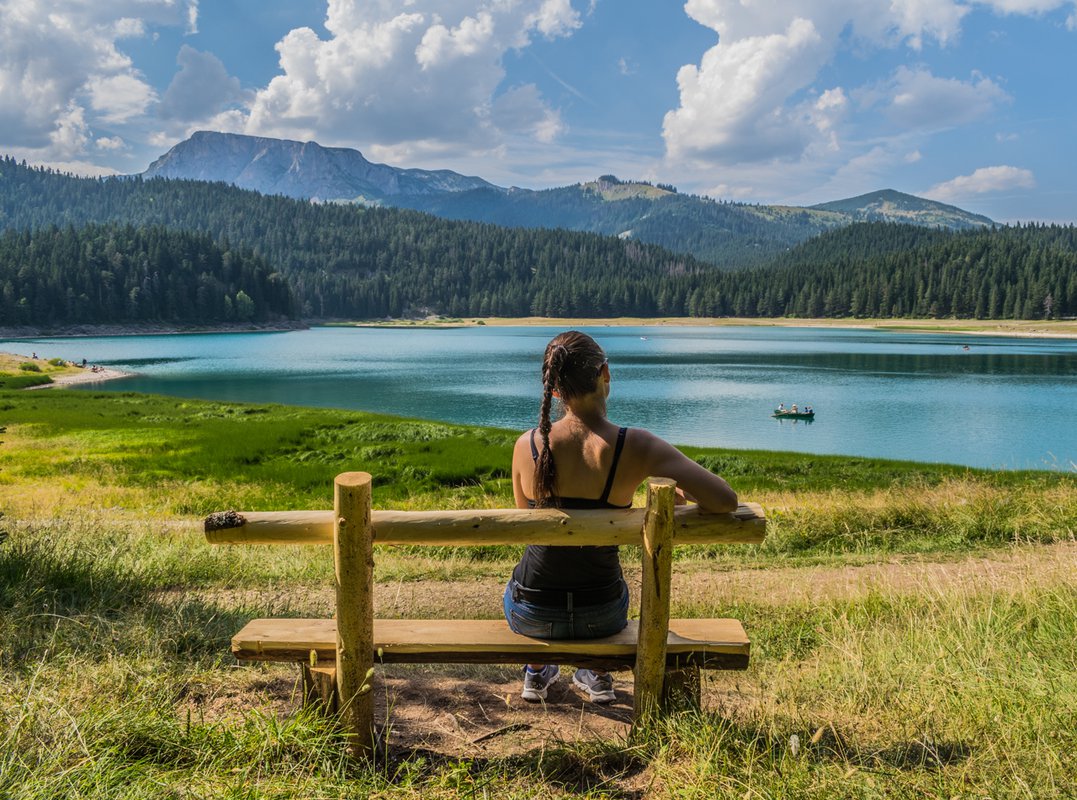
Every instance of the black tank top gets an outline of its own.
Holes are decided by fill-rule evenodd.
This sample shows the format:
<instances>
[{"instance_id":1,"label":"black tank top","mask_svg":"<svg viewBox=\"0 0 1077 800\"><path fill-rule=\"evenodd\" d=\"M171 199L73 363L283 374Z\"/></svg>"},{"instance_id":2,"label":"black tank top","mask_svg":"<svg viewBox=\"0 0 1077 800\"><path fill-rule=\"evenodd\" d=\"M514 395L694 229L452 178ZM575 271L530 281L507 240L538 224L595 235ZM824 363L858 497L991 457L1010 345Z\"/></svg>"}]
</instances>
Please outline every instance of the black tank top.
<instances>
[{"instance_id":1,"label":"black tank top","mask_svg":"<svg viewBox=\"0 0 1077 800\"><path fill-rule=\"evenodd\" d=\"M577 591L606 588L619 582L622 578L617 546L560 546L528 545L521 560L513 571L513 579L527 588L566 591ZM619 429L612 463L602 495L596 499L560 496L552 498L557 507L569 509L626 509L632 506L611 504L608 500L628 429L623 427ZM530 435L532 457L537 463L538 453L532 428ZM529 499L528 506L535 507L534 501Z\"/></svg>"}]
</instances>

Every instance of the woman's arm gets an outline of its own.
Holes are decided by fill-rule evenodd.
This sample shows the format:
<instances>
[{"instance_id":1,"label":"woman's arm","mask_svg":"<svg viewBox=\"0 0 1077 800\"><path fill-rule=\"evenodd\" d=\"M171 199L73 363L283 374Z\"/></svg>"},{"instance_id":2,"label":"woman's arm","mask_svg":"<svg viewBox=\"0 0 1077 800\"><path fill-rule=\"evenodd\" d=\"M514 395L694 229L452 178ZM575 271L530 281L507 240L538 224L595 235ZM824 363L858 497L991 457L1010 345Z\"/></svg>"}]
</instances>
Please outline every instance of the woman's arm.
<instances>
[{"instance_id":1,"label":"woman's arm","mask_svg":"<svg viewBox=\"0 0 1077 800\"><path fill-rule=\"evenodd\" d=\"M632 435L638 439L646 471L650 476L670 478L676 481L678 488L684 492L685 496L696 501L702 510L717 513L734 511L738 505L737 494L724 479L701 466L664 440L644 430L632 429Z\"/></svg>"},{"instance_id":2,"label":"woman's arm","mask_svg":"<svg viewBox=\"0 0 1077 800\"><path fill-rule=\"evenodd\" d=\"M529 436L525 433L519 437L514 448L512 460L512 482L515 504L516 508L528 508L528 495L524 489L525 483L530 486L533 482L534 466L530 451Z\"/></svg>"}]
</instances>

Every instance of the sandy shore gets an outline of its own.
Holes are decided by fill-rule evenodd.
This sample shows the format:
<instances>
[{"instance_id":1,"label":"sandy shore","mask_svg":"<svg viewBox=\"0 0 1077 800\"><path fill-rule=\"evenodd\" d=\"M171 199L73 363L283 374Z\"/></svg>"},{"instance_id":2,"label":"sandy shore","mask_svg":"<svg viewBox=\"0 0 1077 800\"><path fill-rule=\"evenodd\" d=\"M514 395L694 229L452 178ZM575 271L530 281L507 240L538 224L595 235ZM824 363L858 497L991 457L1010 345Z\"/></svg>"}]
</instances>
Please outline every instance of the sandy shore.
<instances>
[{"instance_id":1,"label":"sandy shore","mask_svg":"<svg viewBox=\"0 0 1077 800\"><path fill-rule=\"evenodd\" d=\"M829 328L902 332L925 332L950 333L973 336L1000 336L1026 338L1077 338L1077 320L950 320L928 319L841 319L819 318L707 318L685 317L644 318L632 317L608 318L556 318L546 317L446 319L432 317L421 320L377 320L352 323L336 323L367 327L437 328L531 326L553 327L563 329L620 326L656 327L667 326L707 327L730 326L765 327Z\"/></svg>"},{"instance_id":2,"label":"sandy shore","mask_svg":"<svg viewBox=\"0 0 1077 800\"><path fill-rule=\"evenodd\" d=\"M1077 338L1077 321L1006 320L867 319L791 318L701 318L687 317L645 318L616 318L612 319L590 318L565 319L540 317L520 318L483 318L483 324L489 326L550 326L563 328L617 326L674 326L715 327L719 326L825 328L911 332L957 333L965 335L1060 338Z\"/></svg>"},{"instance_id":3,"label":"sandy shore","mask_svg":"<svg viewBox=\"0 0 1077 800\"><path fill-rule=\"evenodd\" d=\"M99 368L95 371L89 367L82 368L69 361L64 366L54 365L43 359L36 359L31 355L26 355L0 351L0 372L7 374L19 374L21 364L28 362L36 364L39 372L49 377L53 382L25 388L30 389L41 389L102 382L127 377L134 374L117 369Z\"/></svg>"},{"instance_id":4,"label":"sandy shore","mask_svg":"<svg viewBox=\"0 0 1077 800\"><path fill-rule=\"evenodd\" d=\"M132 373L114 369L102 368L95 372L88 368L78 368L78 372L68 372L61 374L51 375L53 383L29 388L39 389L62 387L67 386L108 381L132 376Z\"/></svg>"}]
</instances>

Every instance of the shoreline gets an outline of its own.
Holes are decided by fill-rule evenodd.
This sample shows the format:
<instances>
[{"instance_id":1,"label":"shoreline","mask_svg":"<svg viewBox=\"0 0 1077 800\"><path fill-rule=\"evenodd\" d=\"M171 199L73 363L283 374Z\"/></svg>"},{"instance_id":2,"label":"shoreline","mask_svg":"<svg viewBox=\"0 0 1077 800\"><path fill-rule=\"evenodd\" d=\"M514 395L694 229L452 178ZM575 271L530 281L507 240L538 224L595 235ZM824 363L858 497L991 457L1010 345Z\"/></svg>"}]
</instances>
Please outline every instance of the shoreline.
<instances>
[{"instance_id":1,"label":"shoreline","mask_svg":"<svg viewBox=\"0 0 1077 800\"><path fill-rule=\"evenodd\" d=\"M166 326L81 325L52 330L43 330L26 326L18 328L0 328L0 340L18 341L45 338L86 338L124 336L189 335L223 333L277 333L321 327L336 328L385 328L423 330L445 330L480 327L548 327L561 329L615 327L771 327L867 330L900 333L945 333L959 335L1022 338L1077 339L1077 320L984 320L812 318L692 317L628 317L606 318L582 317L563 318L549 317L481 317L459 318L429 317L423 319L317 320L260 326L237 326L221 325L204 327Z\"/></svg>"},{"instance_id":2,"label":"shoreline","mask_svg":"<svg viewBox=\"0 0 1077 800\"><path fill-rule=\"evenodd\" d=\"M190 335L221 333L270 333L309 329L312 324L305 322L296 322L292 324L279 323L256 326L221 325L201 326L154 325L139 326L111 324L98 325L79 325L50 329L36 328L32 326L6 327L0 328L0 340L31 340L45 338L89 338L123 336Z\"/></svg>"},{"instance_id":3,"label":"shoreline","mask_svg":"<svg viewBox=\"0 0 1077 800\"><path fill-rule=\"evenodd\" d=\"M93 383L100 383L134 376L134 373L108 368L103 368L94 373L90 368L78 368L80 372L52 376L52 383L28 387L27 390L35 390L55 388L64 388L69 386Z\"/></svg>"},{"instance_id":4,"label":"shoreline","mask_svg":"<svg viewBox=\"0 0 1077 800\"><path fill-rule=\"evenodd\" d=\"M1038 320L975 320L811 318L727 318L667 317L645 318L639 317L591 318L517 317L513 318L479 317L462 319L429 317L421 320L371 320L324 323L311 322L311 327L341 327L388 328L436 330L481 327L549 327L562 329L612 327L762 327L825 328L857 330L873 330L898 333L947 333L972 336L994 336L1020 338L1044 338L1077 339L1077 320L1050 321Z\"/></svg>"},{"instance_id":5,"label":"shoreline","mask_svg":"<svg viewBox=\"0 0 1077 800\"><path fill-rule=\"evenodd\" d=\"M35 360L33 354L22 354L5 351L0 351L0 363L4 368L4 374L21 362L33 362L45 368L38 371L49 378L51 382L22 387L26 391L54 388L63 388L68 386L109 381L133 376L135 373L112 368L99 367L95 372L91 367L80 367L75 362L67 361L62 365L55 365L40 358Z\"/></svg>"}]
</instances>

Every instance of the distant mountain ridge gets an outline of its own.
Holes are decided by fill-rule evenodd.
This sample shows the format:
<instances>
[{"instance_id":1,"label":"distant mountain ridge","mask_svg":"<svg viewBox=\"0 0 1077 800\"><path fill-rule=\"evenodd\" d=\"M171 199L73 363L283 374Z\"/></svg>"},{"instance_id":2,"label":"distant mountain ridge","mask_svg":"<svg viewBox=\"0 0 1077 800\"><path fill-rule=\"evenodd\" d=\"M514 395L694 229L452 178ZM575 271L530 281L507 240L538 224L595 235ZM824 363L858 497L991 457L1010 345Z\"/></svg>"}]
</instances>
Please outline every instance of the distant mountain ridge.
<instances>
[{"instance_id":1,"label":"distant mountain ridge","mask_svg":"<svg viewBox=\"0 0 1077 800\"><path fill-rule=\"evenodd\" d=\"M315 143L205 131L199 131L154 161L142 175L147 178L160 177L224 182L265 194L277 194L294 198L329 201L376 202L401 194L417 196L497 187L481 178L461 175L449 170L402 169L368 161L359 151L347 148L328 148Z\"/></svg>"},{"instance_id":2,"label":"distant mountain ridge","mask_svg":"<svg viewBox=\"0 0 1077 800\"><path fill-rule=\"evenodd\" d=\"M509 227L558 228L634 239L690 255L728 270L758 265L798 244L831 229L863 221L885 221L961 230L993 225L991 219L944 204L889 190L807 207L745 204L677 193L673 186L621 180L609 174L590 182L549 189L502 188L483 179L444 170L403 169L370 162L357 150L252 136L202 131L175 146L148 167L142 176L221 181L266 194L279 194L294 198L408 208L452 220L483 222Z\"/></svg>"},{"instance_id":3,"label":"distant mountain ridge","mask_svg":"<svg viewBox=\"0 0 1077 800\"><path fill-rule=\"evenodd\" d=\"M891 190L881 190L851 198L814 205L810 209L835 212L851 216L856 221L874 221L903 222L932 227L942 227L954 229L967 229L995 225L994 221L985 216L971 213L954 206Z\"/></svg>"}]
</instances>

